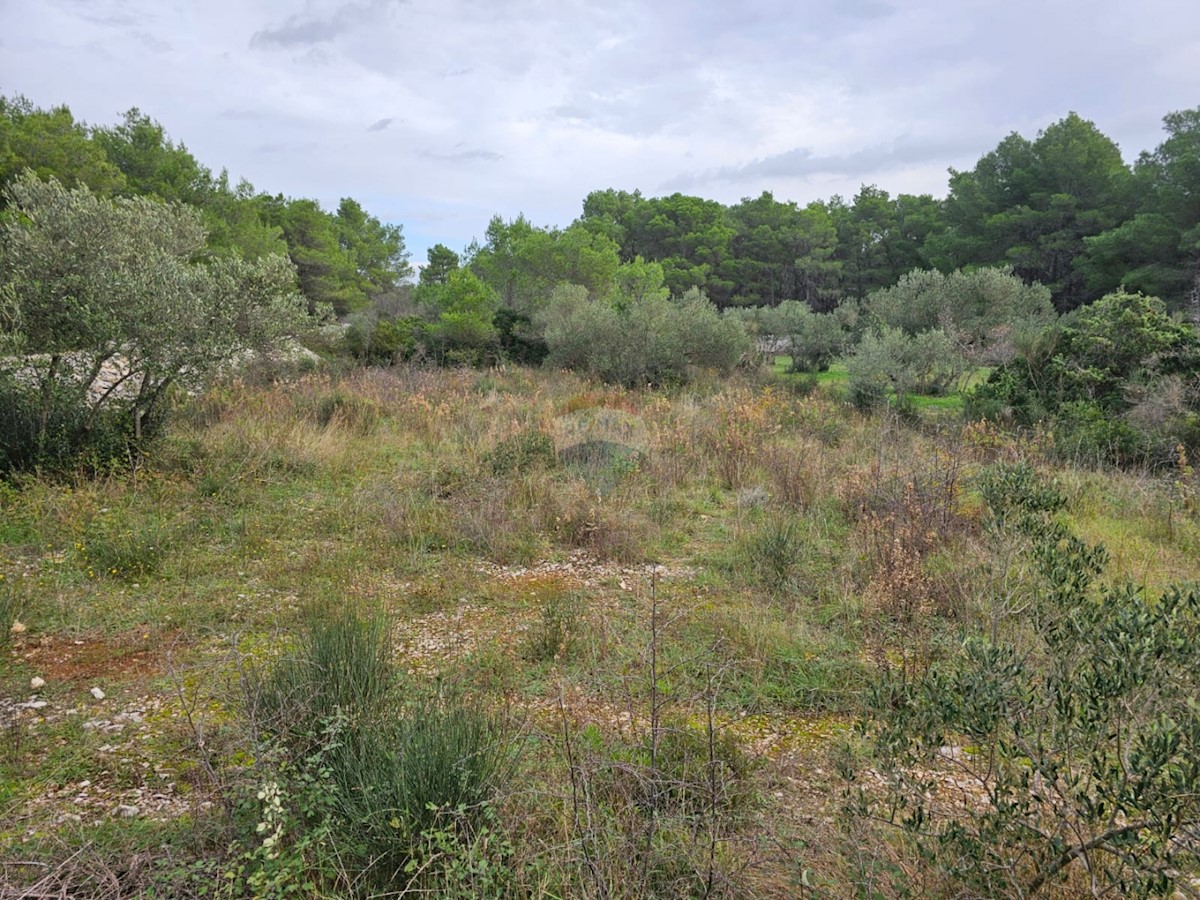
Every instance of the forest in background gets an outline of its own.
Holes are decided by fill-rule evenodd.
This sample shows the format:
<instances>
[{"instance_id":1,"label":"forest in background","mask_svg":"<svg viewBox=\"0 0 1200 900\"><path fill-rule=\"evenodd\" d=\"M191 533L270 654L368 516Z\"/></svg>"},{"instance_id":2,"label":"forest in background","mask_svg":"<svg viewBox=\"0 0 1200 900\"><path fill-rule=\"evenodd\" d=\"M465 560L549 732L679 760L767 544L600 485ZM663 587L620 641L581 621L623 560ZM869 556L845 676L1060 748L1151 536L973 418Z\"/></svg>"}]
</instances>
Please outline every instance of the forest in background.
<instances>
[{"instance_id":1,"label":"forest in background","mask_svg":"<svg viewBox=\"0 0 1200 900\"><path fill-rule=\"evenodd\" d=\"M1127 164L1115 142L1073 112L1032 138L1010 133L968 170L951 172L947 196L892 194L877 185L865 185L849 200L838 196L804 205L777 199L769 191L732 205L678 193L659 198L611 188L587 195L579 218L565 228L540 227L524 218L492 218L482 238L459 252L440 244L430 251L431 266L458 258L495 294L500 306L519 311L540 305L562 281L602 292L639 260L662 266L662 283L674 296L699 287L717 307L776 305L787 300L802 300L819 312L894 284L912 269L959 270L1008 265L1021 280L1047 285L1057 311L1067 312L1121 287L1162 298L1173 311L1197 304L1200 267L1200 108L1166 114L1162 143ZM0 187L27 168L70 185L83 184L100 196L146 196L193 205L202 211L211 252L254 258L285 252L297 268L300 289L313 305L328 304L340 315L364 310L401 287L412 274L401 225L383 223L350 197L330 212L314 200L270 193L206 167L147 114L132 108L116 125L92 126L76 120L66 105L41 110L22 97L0 98Z\"/></svg>"}]
</instances>

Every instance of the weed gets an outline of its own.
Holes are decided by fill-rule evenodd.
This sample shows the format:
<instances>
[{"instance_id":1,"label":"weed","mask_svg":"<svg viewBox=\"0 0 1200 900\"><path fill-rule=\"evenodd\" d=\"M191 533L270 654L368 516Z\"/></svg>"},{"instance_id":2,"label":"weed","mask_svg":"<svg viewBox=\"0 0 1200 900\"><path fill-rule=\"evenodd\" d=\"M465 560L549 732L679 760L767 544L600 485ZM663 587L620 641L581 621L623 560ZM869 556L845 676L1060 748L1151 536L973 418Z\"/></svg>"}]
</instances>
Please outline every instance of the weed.
<instances>
[{"instance_id":1,"label":"weed","mask_svg":"<svg viewBox=\"0 0 1200 900\"><path fill-rule=\"evenodd\" d=\"M98 517L89 524L84 535L75 548L80 558L80 564L89 578L114 578L129 581L143 580L158 573L172 546L173 537L169 529L158 519L139 520L131 515L132 521L127 521L124 514L109 514Z\"/></svg>"},{"instance_id":2,"label":"weed","mask_svg":"<svg viewBox=\"0 0 1200 900\"><path fill-rule=\"evenodd\" d=\"M530 662L543 663L568 659L576 650L580 631L583 626L583 598L575 592L555 592L542 601L538 618L525 636L522 657Z\"/></svg>"}]
</instances>

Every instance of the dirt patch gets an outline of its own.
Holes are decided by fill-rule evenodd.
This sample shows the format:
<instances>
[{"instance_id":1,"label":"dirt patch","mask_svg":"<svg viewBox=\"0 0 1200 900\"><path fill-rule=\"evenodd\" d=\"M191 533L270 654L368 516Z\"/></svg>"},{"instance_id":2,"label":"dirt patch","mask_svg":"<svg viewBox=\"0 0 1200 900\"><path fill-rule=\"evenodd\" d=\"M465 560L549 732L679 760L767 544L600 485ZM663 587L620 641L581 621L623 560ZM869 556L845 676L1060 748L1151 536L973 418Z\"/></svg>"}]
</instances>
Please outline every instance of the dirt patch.
<instances>
[{"instance_id":1,"label":"dirt patch","mask_svg":"<svg viewBox=\"0 0 1200 900\"><path fill-rule=\"evenodd\" d=\"M159 674L164 670L168 653L179 644L179 631L163 633L135 631L109 638L90 638L76 639L46 634L15 647L16 654L48 682L79 682L100 679L128 679Z\"/></svg>"}]
</instances>

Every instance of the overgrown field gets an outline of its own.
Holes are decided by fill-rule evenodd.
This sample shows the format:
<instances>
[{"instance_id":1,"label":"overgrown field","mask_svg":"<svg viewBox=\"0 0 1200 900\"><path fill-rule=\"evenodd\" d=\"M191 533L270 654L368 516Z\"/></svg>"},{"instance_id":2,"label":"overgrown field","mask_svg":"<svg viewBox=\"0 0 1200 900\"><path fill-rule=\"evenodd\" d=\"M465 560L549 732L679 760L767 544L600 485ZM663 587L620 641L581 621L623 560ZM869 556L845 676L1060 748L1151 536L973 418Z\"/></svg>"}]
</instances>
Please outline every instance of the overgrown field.
<instances>
[{"instance_id":1,"label":"overgrown field","mask_svg":"<svg viewBox=\"0 0 1200 900\"><path fill-rule=\"evenodd\" d=\"M671 391L628 391L567 374L512 368L496 371L368 370L264 386L227 384L185 404L165 439L136 472L89 480L0 484L0 861L0 896L486 896L573 897L1017 896L1017 889L1061 897L1186 883L1195 861L1194 799L1171 801L1168 773L1185 785L1195 734L1154 678L1186 680L1197 651L1195 621L1157 598L1200 577L1200 483L1187 462L1161 474L1084 469L1048 457L1048 435L1009 436L934 408L906 417L854 412L825 384L805 395L787 378L727 380ZM1034 696L1060 666L1044 611L1049 596L1074 615L1068 676L1087 684L1096 658L1157 653L1141 675L1127 673L1091 732ZM1152 732L1166 735L1154 786L1122 784L1096 819L1094 781L1070 786L1091 749ZM932 714L925 693L963 696L976 638L1021 651L984 681L1015 686L987 709L1012 713L986 725L956 709ZM1139 603L1168 617L1165 643L1156 621L1121 626L1141 643L1082 644L1109 627L1103 609L1138 611ZM1015 745L1002 729L1017 721L1041 722L1069 760L1047 777L1038 743ZM1163 805L1181 813L1162 843L1130 828L1133 792L1159 827ZM1037 803L1017 811L1004 776ZM904 754L927 745L935 752L920 766ZM967 838L944 838L953 821L966 823ZM1111 860L1102 839L1123 828Z\"/></svg>"}]
</instances>

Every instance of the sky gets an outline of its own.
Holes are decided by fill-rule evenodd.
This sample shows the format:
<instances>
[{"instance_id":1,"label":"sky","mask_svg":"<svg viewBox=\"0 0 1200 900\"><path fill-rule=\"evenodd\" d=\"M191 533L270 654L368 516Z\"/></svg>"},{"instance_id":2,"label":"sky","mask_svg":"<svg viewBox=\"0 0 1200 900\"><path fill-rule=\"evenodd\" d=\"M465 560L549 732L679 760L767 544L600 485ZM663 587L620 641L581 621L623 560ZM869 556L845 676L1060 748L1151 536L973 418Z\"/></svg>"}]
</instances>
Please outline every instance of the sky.
<instances>
[{"instance_id":1,"label":"sky","mask_svg":"<svg viewBox=\"0 0 1200 900\"><path fill-rule=\"evenodd\" d=\"M383 221L401 225L415 263L437 241L461 250L497 214L510 219L522 212L536 224L565 226L578 216L588 192L612 187L657 196L678 191L730 203L766 192L804 204L839 194L849 200L864 183L895 192L945 194L949 168L967 169L1013 130L1029 137L1074 110L1118 143L1127 161L1160 142L1163 114L1200 105L1200 2L1193 0L727 0L708 2L628 0L66 0L0 0L0 95L23 94L42 108L66 103L78 119L107 126L133 106L156 119L203 163L273 194L317 198L328 210L350 195Z\"/></svg>"}]
</instances>

